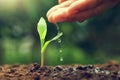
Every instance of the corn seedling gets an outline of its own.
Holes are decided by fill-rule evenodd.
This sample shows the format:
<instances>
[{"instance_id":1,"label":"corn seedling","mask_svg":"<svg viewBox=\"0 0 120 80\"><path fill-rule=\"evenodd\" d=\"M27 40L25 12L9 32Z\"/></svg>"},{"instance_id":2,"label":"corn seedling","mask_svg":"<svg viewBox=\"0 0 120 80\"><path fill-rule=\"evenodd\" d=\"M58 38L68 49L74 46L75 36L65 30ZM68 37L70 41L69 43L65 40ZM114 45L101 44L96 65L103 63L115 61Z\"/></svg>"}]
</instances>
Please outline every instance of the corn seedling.
<instances>
[{"instance_id":1,"label":"corn seedling","mask_svg":"<svg viewBox=\"0 0 120 80\"><path fill-rule=\"evenodd\" d=\"M38 23L37 28L39 34L41 47L41 67L44 66L44 57L45 51L47 47L51 42L56 40L64 34L61 32L59 32L56 36L49 40L45 42L45 38L47 33L47 24L44 18L42 16Z\"/></svg>"}]
</instances>

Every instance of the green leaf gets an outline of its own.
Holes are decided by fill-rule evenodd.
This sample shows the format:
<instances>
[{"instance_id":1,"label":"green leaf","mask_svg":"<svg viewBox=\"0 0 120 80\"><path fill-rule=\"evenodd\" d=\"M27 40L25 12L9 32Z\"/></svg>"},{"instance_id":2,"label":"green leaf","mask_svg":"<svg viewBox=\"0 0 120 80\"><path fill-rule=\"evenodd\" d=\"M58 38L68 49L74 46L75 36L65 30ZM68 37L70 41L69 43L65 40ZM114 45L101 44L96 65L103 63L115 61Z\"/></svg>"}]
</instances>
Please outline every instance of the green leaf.
<instances>
[{"instance_id":1,"label":"green leaf","mask_svg":"<svg viewBox=\"0 0 120 80\"><path fill-rule=\"evenodd\" d=\"M45 42L44 46L42 48L41 53L45 53L44 52L47 47L51 42L56 40L64 34L62 32L60 33L56 36L50 40Z\"/></svg>"},{"instance_id":2,"label":"green leaf","mask_svg":"<svg viewBox=\"0 0 120 80\"><path fill-rule=\"evenodd\" d=\"M56 36L49 41L52 41L56 40L63 35L63 33L61 32L56 35L58 36Z\"/></svg>"},{"instance_id":3,"label":"green leaf","mask_svg":"<svg viewBox=\"0 0 120 80\"><path fill-rule=\"evenodd\" d=\"M37 28L40 38L41 44L41 49L43 47L45 40L45 39L47 32L47 25L45 20L42 16L38 23Z\"/></svg>"}]
</instances>

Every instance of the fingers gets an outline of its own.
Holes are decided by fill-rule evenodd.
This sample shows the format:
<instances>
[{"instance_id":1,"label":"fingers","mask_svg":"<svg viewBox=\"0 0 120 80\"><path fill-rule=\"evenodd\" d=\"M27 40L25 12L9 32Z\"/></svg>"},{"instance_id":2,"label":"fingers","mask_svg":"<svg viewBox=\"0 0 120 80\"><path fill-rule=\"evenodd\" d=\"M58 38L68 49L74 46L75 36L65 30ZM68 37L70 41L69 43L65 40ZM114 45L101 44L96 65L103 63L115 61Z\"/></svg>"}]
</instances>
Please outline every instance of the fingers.
<instances>
[{"instance_id":1,"label":"fingers","mask_svg":"<svg viewBox=\"0 0 120 80\"><path fill-rule=\"evenodd\" d=\"M56 6L49 10L47 14L48 20L50 22L54 22L52 23L56 22L71 21L80 21L80 22L92 17L106 10L111 7L112 7L117 4L120 0L119 1L117 0L109 0L111 1L107 0L106 1L100 0L68 0L70 1L66 1Z\"/></svg>"},{"instance_id":2,"label":"fingers","mask_svg":"<svg viewBox=\"0 0 120 80\"><path fill-rule=\"evenodd\" d=\"M103 1L101 0L78 0L76 1L72 4L70 5L68 11L70 14L74 14L78 12L78 11L82 11L90 9L95 7Z\"/></svg>"},{"instance_id":3,"label":"fingers","mask_svg":"<svg viewBox=\"0 0 120 80\"><path fill-rule=\"evenodd\" d=\"M118 3L116 2L113 3L112 1L108 1L107 5L106 3L104 3L101 5L91 9L81 12L77 14L73 14L76 16L69 17L66 21L68 20L69 21L80 21L81 22L94 16L102 12L107 10L107 9L116 5Z\"/></svg>"},{"instance_id":4,"label":"fingers","mask_svg":"<svg viewBox=\"0 0 120 80\"><path fill-rule=\"evenodd\" d=\"M59 0L60 2L64 2L54 7L48 11L47 16L49 21L53 20L53 22L55 18L57 22L58 21L60 20L61 21L65 19L65 17L68 17L69 15L69 17L73 14L75 14L81 11L86 9L91 8L92 8L94 4L94 7L96 3L97 5L97 1L102 1L100 0L67 0L69 1L63 0ZM61 10L60 8L65 8L64 11ZM61 13L63 12L63 14ZM61 17L63 18L60 18Z\"/></svg>"},{"instance_id":5,"label":"fingers","mask_svg":"<svg viewBox=\"0 0 120 80\"><path fill-rule=\"evenodd\" d=\"M50 16L48 15L55 11L59 9L60 8L69 6L72 2L73 4L73 1L69 0L71 1L67 1L61 4L57 5L52 8L47 12L47 16Z\"/></svg>"},{"instance_id":6,"label":"fingers","mask_svg":"<svg viewBox=\"0 0 120 80\"><path fill-rule=\"evenodd\" d=\"M52 8L47 12L47 15L49 22L52 18L52 16L57 16L55 15L61 16L59 15L64 15L64 11L65 12L67 7L73 3L73 0L68 0L70 1L67 1L63 3L59 4L61 5L56 5L56 6ZM60 10L63 8L66 8L64 10ZM63 14L59 14L62 12L63 12Z\"/></svg>"},{"instance_id":7,"label":"fingers","mask_svg":"<svg viewBox=\"0 0 120 80\"><path fill-rule=\"evenodd\" d=\"M51 22L61 22L65 21L65 20L67 16L66 15L66 11L65 13L66 9L64 8L59 8L59 10L55 11L53 14L49 15L49 19L47 19ZM63 16L63 14L64 14L64 15ZM53 15L54 15L54 16L53 17Z\"/></svg>"}]
</instances>

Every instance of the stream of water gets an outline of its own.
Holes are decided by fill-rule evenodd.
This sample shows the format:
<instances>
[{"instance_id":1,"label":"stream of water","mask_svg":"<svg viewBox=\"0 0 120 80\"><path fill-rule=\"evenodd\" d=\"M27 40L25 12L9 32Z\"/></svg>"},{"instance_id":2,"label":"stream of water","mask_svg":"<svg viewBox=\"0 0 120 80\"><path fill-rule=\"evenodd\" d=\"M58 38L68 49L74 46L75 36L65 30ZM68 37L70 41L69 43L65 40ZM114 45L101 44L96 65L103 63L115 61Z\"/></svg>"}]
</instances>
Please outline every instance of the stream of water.
<instances>
[{"instance_id":1,"label":"stream of water","mask_svg":"<svg viewBox=\"0 0 120 80\"><path fill-rule=\"evenodd\" d=\"M59 49L60 56L59 60L62 62L64 60L62 54L63 51L61 47L62 40L60 38L58 39ZM57 28L58 34L61 32L59 28L59 26L56 22L55 25Z\"/></svg>"}]
</instances>

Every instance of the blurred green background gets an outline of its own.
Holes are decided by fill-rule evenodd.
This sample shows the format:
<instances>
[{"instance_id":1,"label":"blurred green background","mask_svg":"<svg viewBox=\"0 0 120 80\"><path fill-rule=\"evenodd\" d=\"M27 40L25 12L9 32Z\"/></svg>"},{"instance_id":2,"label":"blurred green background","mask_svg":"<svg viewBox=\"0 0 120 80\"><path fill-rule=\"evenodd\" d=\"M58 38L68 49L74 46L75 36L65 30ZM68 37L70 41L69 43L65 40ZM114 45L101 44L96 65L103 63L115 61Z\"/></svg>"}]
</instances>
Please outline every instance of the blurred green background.
<instances>
[{"instance_id":1,"label":"blurred green background","mask_svg":"<svg viewBox=\"0 0 120 80\"><path fill-rule=\"evenodd\" d=\"M45 55L45 64L48 65L56 65L77 64L87 64L104 63L110 60L116 60L120 61L120 5L118 5L113 8L95 17L85 21L81 23L78 22L66 23L65 22L59 23L60 29L64 34L61 38L61 42L60 44L56 41L50 44L47 49ZM37 32L37 24L39 20L42 16L47 20L46 15L47 11L53 6L57 4L57 0L0 0L0 64L17 64L15 63L24 64L28 64L36 62L40 63L40 45L39 36ZM55 25L47 21L48 26L48 31L46 40L50 39L57 34L57 31ZM61 58L63 58L63 61L60 61ZM62 52L59 51L62 50Z\"/></svg>"}]
</instances>

